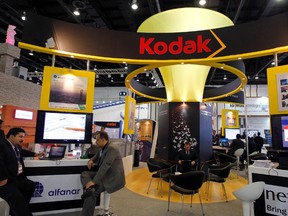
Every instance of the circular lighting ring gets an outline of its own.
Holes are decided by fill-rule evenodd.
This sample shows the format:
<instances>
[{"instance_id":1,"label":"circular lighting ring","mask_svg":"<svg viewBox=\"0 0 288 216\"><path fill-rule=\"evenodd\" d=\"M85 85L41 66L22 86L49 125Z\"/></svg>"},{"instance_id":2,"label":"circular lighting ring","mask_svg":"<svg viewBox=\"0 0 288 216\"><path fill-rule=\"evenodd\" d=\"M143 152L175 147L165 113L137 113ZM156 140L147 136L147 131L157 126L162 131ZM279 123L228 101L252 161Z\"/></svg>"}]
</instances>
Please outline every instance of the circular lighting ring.
<instances>
[{"instance_id":1,"label":"circular lighting ring","mask_svg":"<svg viewBox=\"0 0 288 216\"><path fill-rule=\"evenodd\" d=\"M208 90L204 90L203 98L203 102L211 101L229 96L234 94L242 90L247 83L247 78L243 72L244 68L244 63L241 61L234 61L232 62L221 63L213 62L209 62L203 63L199 62L198 65L204 65L225 70L228 71L237 76L235 80L221 87ZM128 73L125 80L125 86L140 96L160 101L165 102L167 101L165 88L159 88L153 89L143 85L136 81L134 77L141 73L146 73L146 71L161 66L169 66L167 65L156 65L150 64L152 65L132 65L128 67Z\"/></svg>"}]
</instances>

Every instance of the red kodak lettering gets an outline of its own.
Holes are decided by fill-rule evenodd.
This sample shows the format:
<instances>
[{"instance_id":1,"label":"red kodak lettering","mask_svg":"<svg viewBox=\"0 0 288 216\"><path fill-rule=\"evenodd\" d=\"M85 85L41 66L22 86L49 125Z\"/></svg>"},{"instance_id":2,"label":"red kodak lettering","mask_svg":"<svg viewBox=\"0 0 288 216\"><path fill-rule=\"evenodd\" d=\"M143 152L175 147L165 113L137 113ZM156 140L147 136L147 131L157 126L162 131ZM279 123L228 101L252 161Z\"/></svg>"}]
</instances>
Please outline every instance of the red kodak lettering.
<instances>
[{"instance_id":1,"label":"red kodak lettering","mask_svg":"<svg viewBox=\"0 0 288 216\"><path fill-rule=\"evenodd\" d=\"M206 52L211 52L210 48L207 46L208 44L211 40L212 39L205 39L203 43L202 39L202 35L198 35L197 38L197 51L198 53L202 53L202 49L203 50Z\"/></svg>"},{"instance_id":2,"label":"red kodak lettering","mask_svg":"<svg viewBox=\"0 0 288 216\"><path fill-rule=\"evenodd\" d=\"M187 40L185 43L185 45L183 51L184 53L188 54L192 54L196 52L196 42L192 40Z\"/></svg>"},{"instance_id":3,"label":"red kodak lettering","mask_svg":"<svg viewBox=\"0 0 288 216\"><path fill-rule=\"evenodd\" d=\"M183 37L178 37L178 40L176 41L171 42L169 46L169 49L170 53L176 55L181 53L182 51ZM175 46L175 50L174 48Z\"/></svg>"},{"instance_id":4,"label":"red kodak lettering","mask_svg":"<svg viewBox=\"0 0 288 216\"><path fill-rule=\"evenodd\" d=\"M208 46L211 40L210 38L203 40L203 35L198 35L196 39L197 40L189 40L183 41L183 37L181 36L178 37L177 40L168 43L164 41L158 41L154 42L155 38L149 38L147 39L143 37L140 38L140 43L139 52L140 54L159 55L163 55L167 53L168 52L173 55L177 55L182 53L182 52L186 54L192 54L196 52L198 53L207 52L207 53L211 52L211 50Z\"/></svg>"},{"instance_id":5,"label":"red kodak lettering","mask_svg":"<svg viewBox=\"0 0 288 216\"><path fill-rule=\"evenodd\" d=\"M140 48L139 53L141 54L145 54L145 50L148 54L152 55L155 54L151 48L150 45L154 40L156 38L150 38L146 41L147 40L143 37L141 37L140 40Z\"/></svg>"}]
</instances>

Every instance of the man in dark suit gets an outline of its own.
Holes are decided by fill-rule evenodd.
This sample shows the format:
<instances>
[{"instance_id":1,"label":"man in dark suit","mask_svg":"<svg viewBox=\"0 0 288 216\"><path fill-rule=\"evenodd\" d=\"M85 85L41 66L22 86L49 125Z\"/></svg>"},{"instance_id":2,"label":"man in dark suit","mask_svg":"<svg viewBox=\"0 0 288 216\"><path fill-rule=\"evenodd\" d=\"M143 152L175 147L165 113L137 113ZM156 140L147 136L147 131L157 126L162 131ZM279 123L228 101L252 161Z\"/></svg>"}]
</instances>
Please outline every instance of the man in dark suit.
<instances>
[{"instance_id":1,"label":"man in dark suit","mask_svg":"<svg viewBox=\"0 0 288 216\"><path fill-rule=\"evenodd\" d=\"M178 155L176 156L176 160L178 163L178 171L184 173L182 172L187 172L193 170L195 170L197 161L198 161L198 154L196 150L195 149L191 149L191 145L190 142L186 141L184 144L184 148L178 152Z\"/></svg>"},{"instance_id":2,"label":"man in dark suit","mask_svg":"<svg viewBox=\"0 0 288 216\"><path fill-rule=\"evenodd\" d=\"M237 134L236 137L236 139L232 140L232 142L229 147L231 148L228 150L228 154L230 155L234 155L234 152L239 149L242 148L240 149L244 149L244 143L241 139L241 135L239 134Z\"/></svg>"},{"instance_id":3,"label":"man in dark suit","mask_svg":"<svg viewBox=\"0 0 288 216\"><path fill-rule=\"evenodd\" d=\"M254 139L254 143L255 142L259 153L261 153L262 148L264 144L264 139L260 136L261 134L259 131L257 135Z\"/></svg>"},{"instance_id":4,"label":"man in dark suit","mask_svg":"<svg viewBox=\"0 0 288 216\"><path fill-rule=\"evenodd\" d=\"M34 157L36 154L32 152L22 149L21 144L24 140L25 135L25 131L20 128L11 128L7 134L7 138L4 143L1 143L0 148L0 197L6 201L10 207L10 211L11 215L16 216L28 216L32 215L29 209L28 205L33 194L35 189L35 183L27 178L25 175L25 169L23 159L23 157Z\"/></svg>"},{"instance_id":5,"label":"man in dark suit","mask_svg":"<svg viewBox=\"0 0 288 216\"><path fill-rule=\"evenodd\" d=\"M0 120L0 144L1 144L5 142L5 134L2 128L3 126L3 120Z\"/></svg>"},{"instance_id":6,"label":"man in dark suit","mask_svg":"<svg viewBox=\"0 0 288 216\"><path fill-rule=\"evenodd\" d=\"M84 192L82 196L84 202L82 212L82 216L93 216L95 207L96 200L100 193L106 191L110 194L119 190L125 186L125 180L124 169L121 155L117 147L110 143L109 142L109 138L107 133L102 131L97 134L96 140L96 144L102 149L97 154L89 160L87 166L90 171L85 171L81 173L81 182L84 188Z\"/></svg>"}]
</instances>

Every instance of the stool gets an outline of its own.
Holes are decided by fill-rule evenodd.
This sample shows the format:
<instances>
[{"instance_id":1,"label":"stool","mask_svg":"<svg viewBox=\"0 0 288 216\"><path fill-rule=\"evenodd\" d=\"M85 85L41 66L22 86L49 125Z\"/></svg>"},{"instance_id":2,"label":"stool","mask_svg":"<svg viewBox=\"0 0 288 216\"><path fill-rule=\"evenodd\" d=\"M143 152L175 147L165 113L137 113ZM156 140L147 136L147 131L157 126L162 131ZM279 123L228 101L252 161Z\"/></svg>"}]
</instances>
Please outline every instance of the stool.
<instances>
[{"instance_id":1,"label":"stool","mask_svg":"<svg viewBox=\"0 0 288 216\"><path fill-rule=\"evenodd\" d=\"M10 210L9 206L6 201L1 198L0 199L0 215L7 216L9 216L9 210Z\"/></svg>"},{"instance_id":2,"label":"stool","mask_svg":"<svg viewBox=\"0 0 288 216\"><path fill-rule=\"evenodd\" d=\"M265 182L260 181L258 182L251 183L233 192L234 196L242 201L243 215L244 216L250 216L251 204L260 197L263 192L265 184Z\"/></svg>"}]
</instances>

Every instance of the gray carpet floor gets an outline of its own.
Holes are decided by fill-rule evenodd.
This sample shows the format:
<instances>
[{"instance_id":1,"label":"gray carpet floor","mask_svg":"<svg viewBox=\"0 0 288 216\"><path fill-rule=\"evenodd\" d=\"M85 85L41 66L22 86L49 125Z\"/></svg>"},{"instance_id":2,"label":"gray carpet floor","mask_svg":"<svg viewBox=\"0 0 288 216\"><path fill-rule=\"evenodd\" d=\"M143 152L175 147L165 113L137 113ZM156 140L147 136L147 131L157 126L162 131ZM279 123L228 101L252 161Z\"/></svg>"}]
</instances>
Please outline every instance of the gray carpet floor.
<instances>
[{"instance_id":1,"label":"gray carpet floor","mask_svg":"<svg viewBox=\"0 0 288 216\"><path fill-rule=\"evenodd\" d=\"M169 213L167 210L167 201L163 201L141 196L125 188L124 188L119 191L111 195L111 203L110 201L111 211L113 212L118 216L177 216L191 216L202 215L202 213L200 204L193 204L191 209L189 204L184 204L183 209L181 203L171 203ZM237 200L227 202L219 203L203 204L205 216L242 216L242 206L241 201ZM75 212L71 213L63 213L44 215L47 216L81 216L80 212ZM0 209L1 213L2 204L0 202ZM240 174L244 176L243 170ZM95 215L96 215L98 210L95 210Z\"/></svg>"}]
</instances>

